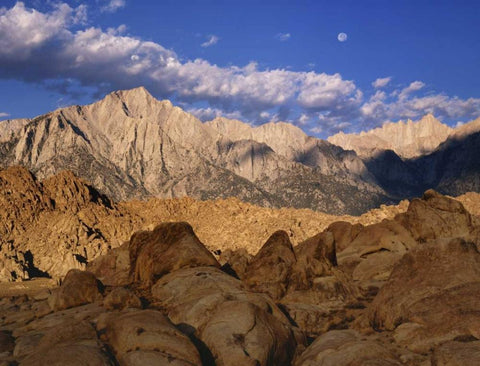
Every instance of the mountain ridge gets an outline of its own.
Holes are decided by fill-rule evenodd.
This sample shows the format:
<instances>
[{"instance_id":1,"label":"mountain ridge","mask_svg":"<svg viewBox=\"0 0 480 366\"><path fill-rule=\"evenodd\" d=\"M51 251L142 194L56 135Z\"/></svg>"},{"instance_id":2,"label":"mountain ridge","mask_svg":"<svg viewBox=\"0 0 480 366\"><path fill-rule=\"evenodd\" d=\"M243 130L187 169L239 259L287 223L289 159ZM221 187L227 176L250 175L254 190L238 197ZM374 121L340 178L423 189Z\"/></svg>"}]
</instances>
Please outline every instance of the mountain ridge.
<instances>
[{"instance_id":1,"label":"mountain ridge","mask_svg":"<svg viewBox=\"0 0 480 366\"><path fill-rule=\"evenodd\" d=\"M118 200L155 196L167 198L172 197L190 196L201 199L209 199L236 196L246 201L270 207L293 206L333 212L362 212L383 202L387 199L356 155L318 139L297 135L311 142L310 152L302 150L280 151L278 143L272 148L263 142L246 138L238 139L223 135L210 125L166 101L156 100L144 87L110 93L103 99L91 105L62 108L30 120L7 141L0 143L1 163L3 167L18 164L28 167L42 179L66 168L91 182L96 188ZM306 182L303 188L298 181ZM358 172L349 167L357 167ZM297 155L304 157L302 162Z\"/></svg>"},{"instance_id":2,"label":"mountain ridge","mask_svg":"<svg viewBox=\"0 0 480 366\"><path fill-rule=\"evenodd\" d=\"M355 134L346 134L341 132L328 138L328 141L348 150L355 150L360 157L369 157L379 150L393 150L396 154L405 159L415 158L432 152L454 132L453 129L437 120L432 114L427 114L419 120L415 122L411 120L395 122L388 122L377 128Z\"/></svg>"},{"instance_id":3,"label":"mountain ridge","mask_svg":"<svg viewBox=\"0 0 480 366\"><path fill-rule=\"evenodd\" d=\"M188 196L203 200L235 196L243 201L268 207L286 207L305 208L338 214L360 214L384 203L388 204L419 195L428 188L434 188L445 194L459 195L468 191L480 191L480 170L470 156L476 156L475 134L480 130L480 119L454 129L442 124L431 115L426 116L418 122L392 123L358 136L370 144L378 140L384 142L372 148L366 145L362 154L305 134L300 128L284 122L272 122L256 127L242 122L221 117L204 123L191 114L167 101L156 100L143 86L135 89L112 92L99 101L88 105L61 108L30 120L9 120L0 122L0 167L24 165L42 179L64 170L70 170L116 201L154 197L168 198ZM386 137L375 136L381 132L395 135L390 142L400 142L407 152L417 151L412 158L407 158L385 145ZM455 157L455 165L449 162L450 157ZM404 135L409 138L402 142Z\"/></svg>"}]
</instances>

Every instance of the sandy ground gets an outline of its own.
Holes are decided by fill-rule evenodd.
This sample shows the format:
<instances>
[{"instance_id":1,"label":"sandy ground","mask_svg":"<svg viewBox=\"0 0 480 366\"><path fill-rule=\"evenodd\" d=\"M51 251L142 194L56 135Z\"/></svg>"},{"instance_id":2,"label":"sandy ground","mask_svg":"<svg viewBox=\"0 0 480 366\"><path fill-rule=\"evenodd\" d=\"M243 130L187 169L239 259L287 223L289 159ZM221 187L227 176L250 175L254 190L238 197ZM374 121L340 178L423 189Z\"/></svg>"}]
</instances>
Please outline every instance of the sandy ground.
<instances>
[{"instance_id":1,"label":"sandy ground","mask_svg":"<svg viewBox=\"0 0 480 366\"><path fill-rule=\"evenodd\" d=\"M51 289L57 286L56 280L51 279L39 278L31 280L19 282L0 282L0 298L16 296L25 295L29 296L33 296L43 291Z\"/></svg>"}]
</instances>

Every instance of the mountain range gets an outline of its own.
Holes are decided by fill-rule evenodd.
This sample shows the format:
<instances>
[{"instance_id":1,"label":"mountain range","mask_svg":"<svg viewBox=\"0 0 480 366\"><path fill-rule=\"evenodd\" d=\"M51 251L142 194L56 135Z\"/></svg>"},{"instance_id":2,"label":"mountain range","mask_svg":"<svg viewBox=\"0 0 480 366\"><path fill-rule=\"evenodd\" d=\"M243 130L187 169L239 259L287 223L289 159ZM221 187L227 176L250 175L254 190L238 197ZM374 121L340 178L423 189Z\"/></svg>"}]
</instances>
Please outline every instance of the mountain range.
<instances>
[{"instance_id":1,"label":"mountain range","mask_svg":"<svg viewBox=\"0 0 480 366\"><path fill-rule=\"evenodd\" d=\"M337 134L327 141L308 136L299 128L287 123L268 123L257 127L235 120L220 118L205 123L168 101L159 101L142 87L130 90L117 91L90 105L65 107L32 119L7 120L0 122L0 167L23 165L43 179L64 170L72 171L115 200L142 199L152 196L164 198L190 196L201 200L234 196L244 201L268 207L285 207L307 208L337 214L359 214L383 203L390 203L416 195L428 188L435 188L443 193L459 195L467 191L480 191L479 166L476 161L480 119L455 129L442 124L429 114L418 122L387 124L381 128L357 135Z\"/></svg>"}]
</instances>

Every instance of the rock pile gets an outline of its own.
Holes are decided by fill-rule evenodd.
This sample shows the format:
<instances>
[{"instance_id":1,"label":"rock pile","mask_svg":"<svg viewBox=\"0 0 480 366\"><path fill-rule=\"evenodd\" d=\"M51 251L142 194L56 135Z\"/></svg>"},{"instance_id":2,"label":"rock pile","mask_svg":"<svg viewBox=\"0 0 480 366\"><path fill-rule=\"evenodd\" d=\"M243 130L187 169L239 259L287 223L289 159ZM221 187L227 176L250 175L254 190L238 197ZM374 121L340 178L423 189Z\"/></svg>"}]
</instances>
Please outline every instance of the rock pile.
<instances>
[{"instance_id":1,"label":"rock pile","mask_svg":"<svg viewBox=\"0 0 480 366\"><path fill-rule=\"evenodd\" d=\"M295 246L286 231L275 231L254 256L243 250L223 252L216 258L197 236L191 225L184 222L164 222L149 230L140 231L131 236L130 240L88 263L85 270L71 269L56 289L32 291L27 295L0 298L0 365L231 365L292 366L341 365L476 365L480 360L480 258L477 221L460 202L428 190L421 199L412 200L406 211L379 223L364 225L338 222ZM49 201L39 199L31 204L48 205Z\"/></svg>"}]
</instances>

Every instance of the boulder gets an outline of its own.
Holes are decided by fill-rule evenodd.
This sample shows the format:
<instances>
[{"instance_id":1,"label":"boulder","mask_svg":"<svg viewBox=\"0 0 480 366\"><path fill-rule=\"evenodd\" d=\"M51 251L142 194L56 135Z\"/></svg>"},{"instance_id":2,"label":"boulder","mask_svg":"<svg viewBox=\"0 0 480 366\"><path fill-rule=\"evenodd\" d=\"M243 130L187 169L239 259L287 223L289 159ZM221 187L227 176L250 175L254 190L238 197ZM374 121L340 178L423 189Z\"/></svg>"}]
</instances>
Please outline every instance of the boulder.
<instances>
[{"instance_id":1,"label":"boulder","mask_svg":"<svg viewBox=\"0 0 480 366\"><path fill-rule=\"evenodd\" d=\"M185 365L198 366L202 365L198 351L188 338L181 332L161 313L155 310L132 310L119 313L105 313L100 316L97 323L97 330L101 335L102 340L108 343L122 365L132 366L137 365Z\"/></svg>"},{"instance_id":2,"label":"boulder","mask_svg":"<svg viewBox=\"0 0 480 366\"><path fill-rule=\"evenodd\" d=\"M332 301L315 304L296 302L284 302L279 305L289 316L293 323L299 327L304 332L307 337L314 338L332 329L341 329L345 328L348 319L345 310L345 303L342 301Z\"/></svg>"},{"instance_id":3,"label":"boulder","mask_svg":"<svg viewBox=\"0 0 480 366\"><path fill-rule=\"evenodd\" d=\"M126 308L142 308L142 303L140 299L130 290L126 288L121 287L117 287L112 290L104 299L103 306L108 310L120 310Z\"/></svg>"},{"instance_id":4,"label":"boulder","mask_svg":"<svg viewBox=\"0 0 480 366\"><path fill-rule=\"evenodd\" d=\"M354 280L372 280L379 279L384 280L388 278L392 270L395 263L409 250L417 245L409 230L394 220L385 220L380 223L375 224L364 227L346 249L338 254L339 267L347 273L351 274Z\"/></svg>"},{"instance_id":5,"label":"boulder","mask_svg":"<svg viewBox=\"0 0 480 366\"><path fill-rule=\"evenodd\" d=\"M127 242L117 248L111 249L104 255L98 257L87 264L87 270L92 272L105 286L125 286L131 283L131 279L129 275L131 271L130 268L130 263L128 243Z\"/></svg>"},{"instance_id":6,"label":"boulder","mask_svg":"<svg viewBox=\"0 0 480 366\"><path fill-rule=\"evenodd\" d=\"M52 310L56 311L78 306L83 304L92 303L102 298L103 285L97 279L94 274L88 271L83 271L75 269L71 269L66 275L60 287L49 296L48 302Z\"/></svg>"},{"instance_id":7,"label":"boulder","mask_svg":"<svg viewBox=\"0 0 480 366\"><path fill-rule=\"evenodd\" d=\"M363 226L362 224L352 224L348 222L342 221L338 221L329 225L326 231L331 232L333 236L335 243L336 252L338 253L346 249L359 233L362 230Z\"/></svg>"},{"instance_id":8,"label":"boulder","mask_svg":"<svg viewBox=\"0 0 480 366\"><path fill-rule=\"evenodd\" d=\"M152 284L159 278L173 271L184 268L204 266L221 267L214 257L200 241L189 224L184 222L176 223L164 223L159 225L152 231L141 231L134 234L131 238L129 245L129 251L130 263L134 276L134 280L148 286Z\"/></svg>"},{"instance_id":9,"label":"boulder","mask_svg":"<svg viewBox=\"0 0 480 366\"><path fill-rule=\"evenodd\" d=\"M352 286L349 280L344 273L336 268L336 263L335 246L333 234L329 232L323 232L301 243L295 248L296 262L293 267L291 275L288 282L288 289L286 294L281 301L283 303L293 302L297 303L314 304L339 300L343 301L351 298L355 298L359 295L355 286Z\"/></svg>"},{"instance_id":10,"label":"boulder","mask_svg":"<svg viewBox=\"0 0 480 366\"><path fill-rule=\"evenodd\" d=\"M410 204L406 212L396 216L395 220L407 228L412 234L416 241L423 242L440 238L459 238L469 239L472 229L473 231L472 217L460 202L448 197L444 196L433 190L427 190L421 199L413 199Z\"/></svg>"},{"instance_id":11,"label":"boulder","mask_svg":"<svg viewBox=\"0 0 480 366\"><path fill-rule=\"evenodd\" d=\"M478 300L480 295L480 254L474 244L458 239L443 239L427 244L421 244L406 254L396 265L387 283L381 289L369 308L369 316L372 326L376 329L396 330L396 340L414 350L420 352L427 350L433 345L459 337L470 336L480 339L480 304Z\"/></svg>"},{"instance_id":12,"label":"boulder","mask_svg":"<svg viewBox=\"0 0 480 366\"><path fill-rule=\"evenodd\" d=\"M50 328L39 329L28 337L22 339L31 339L29 349L24 343L22 352L16 350L15 355L21 360L20 365L24 366L43 365L64 365L79 366L83 365L92 366L114 365L114 363L107 354L103 351L101 342L97 338L96 330L87 321L77 321L68 319L64 319L61 323Z\"/></svg>"},{"instance_id":13,"label":"boulder","mask_svg":"<svg viewBox=\"0 0 480 366\"><path fill-rule=\"evenodd\" d=\"M328 332L317 338L300 356L293 365L298 366L334 365L336 366L365 366L363 365L387 366L402 365L393 351L376 341L364 339L356 332L352 330L339 330Z\"/></svg>"},{"instance_id":14,"label":"boulder","mask_svg":"<svg viewBox=\"0 0 480 366\"><path fill-rule=\"evenodd\" d=\"M59 366L114 366L115 364L99 347L86 345L80 343L76 344L64 344L55 346L51 348L47 349L40 353L27 358L18 365L22 366L36 366L40 365Z\"/></svg>"},{"instance_id":15,"label":"boulder","mask_svg":"<svg viewBox=\"0 0 480 366\"><path fill-rule=\"evenodd\" d=\"M435 349L432 356L432 365L439 366L475 365L480 365L480 340L465 342L451 341L443 344Z\"/></svg>"},{"instance_id":16,"label":"boulder","mask_svg":"<svg viewBox=\"0 0 480 366\"><path fill-rule=\"evenodd\" d=\"M9 332L4 331L0 331L0 355L3 353L12 353L15 346L15 340Z\"/></svg>"},{"instance_id":17,"label":"boulder","mask_svg":"<svg viewBox=\"0 0 480 366\"><path fill-rule=\"evenodd\" d=\"M296 259L294 251L288 235L285 231L278 231L273 234L270 237L251 261L248 266L245 274L243 280L253 291L265 293L275 300L280 299L286 292L288 284Z\"/></svg>"},{"instance_id":18,"label":"boulder","mask_svg":"<svg viewBox=\"0 0 480 366\"><path fill-rule=\"evenodd\" d=\"M231 366L242 365L249 366L264 366L289 365L295 352L296 342L292 329L261 308L251 303L243 301L227 301L220 305L208 322L199 329L199 337L211 351L216 365Z\"/></svg>"},{"instance_id":19,"label":"boulder","mask_svg":"<svg viewBox=\"0 0 480 366\"><path fill-rule=\"evenodd\" d=\"M230 273L240 279L244 278L249 264L253 258L244 247L239 249L235 250L228 249L222 252L219 258L219 261L222 266L222 269L227 272Z\"/></svg>"},{"instance_id":20,"label":"boulder","mask_svg":"<svg viewBox=\"0 0 480 366\"><path fill-rule=\"evenodd\" d=\"M195 330L199 328L210 319L221 304L227 301L244 301L249 302L270 313L285 324L289 324L288 320L282 312L268 296L250 291L244 283L214 267L195 267L182 269L168 274L159 279L151 289L152 295L157 304L163 308L170 319L176 324L182 324Z\"/></svg>"}]
</instances>

